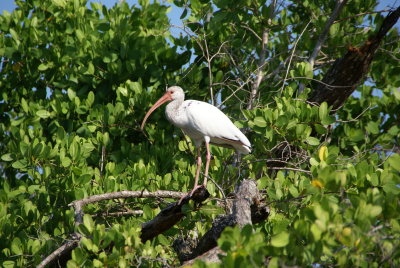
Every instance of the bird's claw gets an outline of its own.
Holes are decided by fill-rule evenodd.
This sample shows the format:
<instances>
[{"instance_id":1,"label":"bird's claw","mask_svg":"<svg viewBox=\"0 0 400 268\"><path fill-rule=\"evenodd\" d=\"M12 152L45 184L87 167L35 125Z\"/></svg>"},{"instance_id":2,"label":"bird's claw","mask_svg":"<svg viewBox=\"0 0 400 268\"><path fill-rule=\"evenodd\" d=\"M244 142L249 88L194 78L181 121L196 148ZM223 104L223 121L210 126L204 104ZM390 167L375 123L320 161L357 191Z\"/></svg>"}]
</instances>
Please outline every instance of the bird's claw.
<instances>
[{"instance_id":1,"label":"bird's claw","mask_svg":"<svg viewBox=\"0 0 400 268\"><path fill-rule=\"evenodd\" d=\"M177 205L181 205L182 201L186 199L188 200L192 198L193 194L197 192L199 189L204 188L205 188L204 185L199 185L195 187L190 191L191 192L187 194L181 197L182 198L178 201Z\"/></svg>"}]
</instances>

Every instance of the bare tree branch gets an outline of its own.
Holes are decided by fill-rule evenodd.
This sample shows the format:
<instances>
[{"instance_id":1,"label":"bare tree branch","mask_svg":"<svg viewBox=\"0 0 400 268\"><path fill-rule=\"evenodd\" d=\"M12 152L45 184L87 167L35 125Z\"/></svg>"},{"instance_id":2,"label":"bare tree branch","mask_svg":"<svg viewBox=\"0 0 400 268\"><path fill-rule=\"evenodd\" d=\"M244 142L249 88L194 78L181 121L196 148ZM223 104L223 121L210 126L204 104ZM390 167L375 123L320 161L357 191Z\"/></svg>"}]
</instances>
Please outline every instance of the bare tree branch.
<instances>
[{"instance_id":1,"label":"bare tree branch","mask_svg":"<svg viewBox=\"0 0 400 268\"><path fill-rule=\"evenodd\" d=\"M313 51L308 60L311 66L312 71L313 70L315 61L321 49L322 45L325 41L327 37L329 30L331 26L335 21L335 20L344 6L348 1L349 0L338 0L330 17L326 23L322 32L319 36L316 44ZM299 93L301 93L304 89L305 86L302 82L299 87Z\"/></svg>"},{"instance_id":2,"label":"bare tree branch","mask_svg":"<svg viewBox=\"0 0 400 268\"><path fill-rule=\"evenodd\" d=\"M268 29L264 27L262 31L261 50L258 64L257 69L257 73L256 78L253 84L252 83L252 87L247 107L247 109L251 109L254 107L254 103L256 99L260 85L263 80L264 75L264 71L266 54L266 46L268 42L269 38L269 29ZM268 24L271 24L276 5L276 0L275 0L271 3L269 15ZM259 37L255 32L251 30L251 32L257 36L259 39Z\"/></svg>"},{"instance_id":3,"label":"bare tree branch","mask_svg":"<svg viewBox=\"0 0 400 268\"><path fill-rule=\"evenodd\" d=\"M149 192L144 190L142 191L125 191L108 193L97 195L91 196L87 198L79 200L74 201L68 205L73 206L75 211L75 224L78 225L83 223L83 218L84 212L83 214L82 208L86 205L92 203L96 203L101 201L115 199L124 198L171 198L178 199L184 196L186 194L181 192L167 191L160 190L155 192Z\"/></svg>"},{"instance_id":4,"label":"bare tree branch","mask_svg":"<svg viewBox=\"0 0 400 268\"><path fill-rule=\"evenodd\" d=\"M76 234L77 236L71 240L67 242L54 251L44 259L43 260L37 267L38 268L43 268L52 263L58 259L62 256L69 253L71 251L77 246L81 238L82 237L78 234Z\"/></svg>"},{"instance_id":5,"label":"bare tree branch","mask_svg":"<svg viewBox=\"0 0 400 268\"><path fill-rule=\"evenodd\" d=\"M297 46L297 44L301 38L311 22L311 19L304 28L302 32L301 32L299 36L296 40L293 47L291 55L289 59L289 62L286 71L285 77L282 83L282 87L281 87L280 91L282 91L284 87L287 80L287 79L289 72L292 60Z\"/></svg>"},{"instance_id":6,"label":"bare tree branch","mask_svg":"<svg viewBox=\"0 0 400 268\"><path fill-rule=\"evenodd\" d=\"M346 17L342 19L334 21L333 24L339 23L343 21L357 17L362 16L369 14L372 14L381 13L393 11L394 10L389 9L385 9L385 10L376 11L366 12L360 13L352 16Z\"/></svg>"}]
</instances>

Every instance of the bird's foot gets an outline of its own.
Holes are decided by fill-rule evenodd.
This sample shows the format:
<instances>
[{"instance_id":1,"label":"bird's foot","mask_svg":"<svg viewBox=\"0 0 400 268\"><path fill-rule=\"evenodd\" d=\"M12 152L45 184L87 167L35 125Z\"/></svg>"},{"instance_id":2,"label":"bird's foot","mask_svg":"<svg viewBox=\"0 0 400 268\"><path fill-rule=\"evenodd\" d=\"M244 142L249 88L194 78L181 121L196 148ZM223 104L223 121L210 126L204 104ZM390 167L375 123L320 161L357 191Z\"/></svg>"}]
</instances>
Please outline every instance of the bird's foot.
<instances>
[{"instance_id":1,"label":"bird's foot","mask_svg":"<svg viewBox=\"0 0 400 268\"><path fill-rule=\"evenodd\" d=\"M188 202L183 202L185 200L189 201L193 196L196 196L196 198L198 194L200 195L204 195L203 191L207 192L207 195L206 199L209 195L207 191L204 186L205 185L199 185L195 187L189 193L181 197L182 198L178 201L177 205L181 205L182 203L186 203Z\"/></svg>"}]
</instances>

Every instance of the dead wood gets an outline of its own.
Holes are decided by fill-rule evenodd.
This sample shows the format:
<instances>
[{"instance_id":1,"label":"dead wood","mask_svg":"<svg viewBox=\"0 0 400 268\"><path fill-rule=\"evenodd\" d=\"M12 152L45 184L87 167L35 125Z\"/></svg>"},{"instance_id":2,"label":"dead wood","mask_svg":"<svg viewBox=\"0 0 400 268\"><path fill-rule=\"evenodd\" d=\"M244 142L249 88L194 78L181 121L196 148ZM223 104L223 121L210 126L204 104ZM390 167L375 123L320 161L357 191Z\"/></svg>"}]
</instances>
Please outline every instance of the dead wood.
<instances>
[{"instance_id":1,"label":"dead wood","mask_svg":"<svg viewBox=\"0 0 400 268\"><path fill-rule=\"evenodd\" d=\"M337 59L325 75L321 83L315 82L313 85L313 90L308 100L317 103L327 102L329 106L333 106L333 111L334 111L341 107L347 99L364 79L369 71L374 55L382 40L397 21L400 16L400 6L394 11L389 13L383 22L377 33L369 37L367 41L360 47L349 47L347 53L341 58Z\"/></svg>"}]
</instances>

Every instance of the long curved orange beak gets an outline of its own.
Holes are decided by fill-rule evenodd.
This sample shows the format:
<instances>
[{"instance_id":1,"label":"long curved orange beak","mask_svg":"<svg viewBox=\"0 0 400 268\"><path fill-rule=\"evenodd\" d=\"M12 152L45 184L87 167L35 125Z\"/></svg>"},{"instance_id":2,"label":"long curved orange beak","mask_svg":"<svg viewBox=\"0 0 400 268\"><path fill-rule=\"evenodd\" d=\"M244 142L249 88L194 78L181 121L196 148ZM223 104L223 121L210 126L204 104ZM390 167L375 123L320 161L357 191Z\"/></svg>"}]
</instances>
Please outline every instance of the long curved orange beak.
<instances>
[{"instance_id":1,"label":"long curved orange beak","mask_svg":"<svg viewBox=\"0 0 400 268\"><path fill-rule=\"evenodd\" d=\"M141 127L141 129L142 131L147 120L151 113L164 103L172 100L171 94L168 90L150 109L145 116L142 122Z\"/></svg>"}]
</instances>

